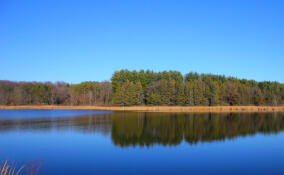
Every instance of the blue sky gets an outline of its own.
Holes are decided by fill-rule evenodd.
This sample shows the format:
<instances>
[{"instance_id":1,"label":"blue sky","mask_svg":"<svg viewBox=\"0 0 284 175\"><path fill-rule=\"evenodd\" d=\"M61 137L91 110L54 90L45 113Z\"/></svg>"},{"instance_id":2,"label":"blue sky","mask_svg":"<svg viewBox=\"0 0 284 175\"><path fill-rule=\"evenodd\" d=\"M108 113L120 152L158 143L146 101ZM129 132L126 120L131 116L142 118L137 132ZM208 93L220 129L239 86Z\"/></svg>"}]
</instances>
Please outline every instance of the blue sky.
<instances>
[{"instance_id":1,"label":"blue sky","mask_svg":"<svg viewBox=\"0 0 284 175\"><path fill-rule=\"evenodd\" d=\"M19 81L65 81L71 83L77 83L83 81L96 81L109 80L113 72L120 69L128 69L133 70L148 69L156 71L169 70L177 70L183 73L192 72L222 74L261 81L266 80L284 82L284 1L270 0L207 0L194 1L186 0L182 1L152 0L130 1L118 0L89 1L55 0L42 1L0 0L0 79Z\"/></svg>"}]
</instances>

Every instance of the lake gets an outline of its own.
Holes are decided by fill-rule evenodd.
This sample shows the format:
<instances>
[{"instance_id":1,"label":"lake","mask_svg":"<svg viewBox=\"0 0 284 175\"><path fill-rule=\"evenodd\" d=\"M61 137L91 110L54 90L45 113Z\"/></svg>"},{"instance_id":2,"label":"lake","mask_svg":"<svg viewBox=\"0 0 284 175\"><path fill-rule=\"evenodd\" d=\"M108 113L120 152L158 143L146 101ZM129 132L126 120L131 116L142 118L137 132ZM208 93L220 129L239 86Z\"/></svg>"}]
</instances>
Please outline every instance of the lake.
<instances>
[{"instance_id":1,"label":"lake","mask_svg":"<svg viewBox=\"0 0 284 175\"><path fill-rule=\"evenodd\" d=\"M34 169L34 173L49 175L66 174L70 175L81 174L122 174L126 175L131 174L135 175L156 174L244 174L284 174L284 113L233 113L211 114L159 113L125 112L98 111L86 110L0 110L0 158L3 164L6 159L17 164L17 166L27 164ZM20 173L24 174L30 170L26 169Z\"/></svg>"}]
</instances>

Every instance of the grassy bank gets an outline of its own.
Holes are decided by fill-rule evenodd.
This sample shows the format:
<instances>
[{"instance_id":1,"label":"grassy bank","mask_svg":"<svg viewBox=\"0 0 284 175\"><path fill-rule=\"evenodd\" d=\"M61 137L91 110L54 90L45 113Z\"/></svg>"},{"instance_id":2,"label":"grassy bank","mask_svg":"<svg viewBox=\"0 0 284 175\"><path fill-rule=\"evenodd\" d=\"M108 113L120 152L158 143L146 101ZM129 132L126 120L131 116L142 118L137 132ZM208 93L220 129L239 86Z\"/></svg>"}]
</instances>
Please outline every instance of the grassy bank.
<instances>
[{"instance_id":1,"label":"grassy bank","mask_svg":"<svg viewBox=\"0 0 284 175\"><path fill-rule=\"evenodd\" d=\"M211 106L213 107L207 106L129 106L125 107L121 106L67 106L45 105L26 105L24 106L0 106L0 109L76 109L97 110L102 110L123 111L135 111L156 112L284 112L284 106Z\"/></svg>"}]
</instances>

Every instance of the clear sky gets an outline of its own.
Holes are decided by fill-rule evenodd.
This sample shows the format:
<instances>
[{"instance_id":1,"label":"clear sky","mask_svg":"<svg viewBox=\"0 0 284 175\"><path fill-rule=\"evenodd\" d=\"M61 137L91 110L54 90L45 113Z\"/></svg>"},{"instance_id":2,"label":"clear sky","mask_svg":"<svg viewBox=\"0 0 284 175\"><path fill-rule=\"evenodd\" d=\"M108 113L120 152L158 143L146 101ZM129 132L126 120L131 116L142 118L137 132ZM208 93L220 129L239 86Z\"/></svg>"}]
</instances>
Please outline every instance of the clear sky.
<instances>
[{"instance_id":1,"label":"clear sky","mask_svg":"<svg viewBox=\"0 0 284 175\"><path fill-rule=\"evenodd\" d=\"M109 80L114 70L127 69L133 70L148 69L156 71L167 70L177 70L184 74L193 71L204 73L222 74L261 81L266 80L284 82L284 0L207 0L186 0L182 1L176 0L169 1L165 0L131 0L127 1L121 0L76 1L68 0L0 0L0 79L22 81L65 81L71 83L77 83L83 81L96 81Z\"/></svg>"}]
</instances>

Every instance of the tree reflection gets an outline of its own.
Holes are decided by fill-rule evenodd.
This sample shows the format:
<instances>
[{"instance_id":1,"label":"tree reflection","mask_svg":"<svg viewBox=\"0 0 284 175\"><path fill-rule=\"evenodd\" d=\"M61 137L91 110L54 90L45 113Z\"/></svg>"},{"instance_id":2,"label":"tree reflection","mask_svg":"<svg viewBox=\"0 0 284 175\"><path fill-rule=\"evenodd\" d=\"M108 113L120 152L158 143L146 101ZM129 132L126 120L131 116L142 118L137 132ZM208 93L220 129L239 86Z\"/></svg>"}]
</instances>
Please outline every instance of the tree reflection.
<instances>
[{"instance_id":1,"label":"tree reflection","mask_svg":"<svg viewBox=\"0 0 284 175\"><path fill-rule=\"evenodd\" d=\"M182 114L160 113L124 113L124 115L118 115L113 117L112 134L113 143L120 146L134 146L138 145L143 146L149 146L154 144L173 145L179 144L184 140L190 144L194 144L200 142L209 142L211 141L227 139L259 133L276 133L284 129L284 117L282 113L274 114L270 113L230 114Z\"/></svg>"},{"instance_id":2,"label":"tree reflection","mask_svg":"<svg viewBox=\"0 0 284 175\"><path fill-rule=\"evenodd\" d=\"M284 113L232 113L228 114L222 113L217 114L161 113L116 112L114 113L106 114L86 115L74 117L45 118L15 119L0 119L0 132L19 131L47 131L54 130L58 131L92 133L101 133L105 135L111 135L112 140L115 145L123 147L130 146L150 146L155 144L170 145L177 145L184 141L190 144L195 144L201 142L208 142L235 138L240 136L253 135L257 133L277 133L284 130Z\"/></svg>"}]
</instances>

